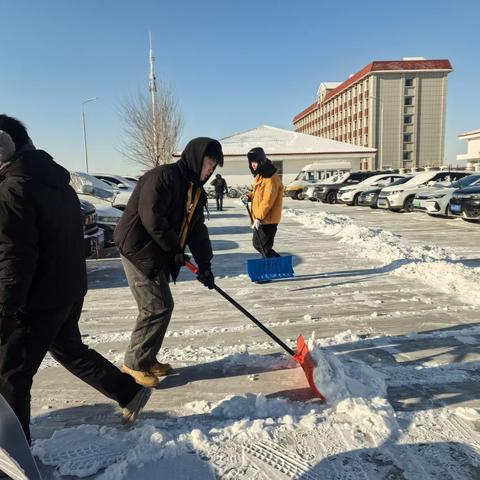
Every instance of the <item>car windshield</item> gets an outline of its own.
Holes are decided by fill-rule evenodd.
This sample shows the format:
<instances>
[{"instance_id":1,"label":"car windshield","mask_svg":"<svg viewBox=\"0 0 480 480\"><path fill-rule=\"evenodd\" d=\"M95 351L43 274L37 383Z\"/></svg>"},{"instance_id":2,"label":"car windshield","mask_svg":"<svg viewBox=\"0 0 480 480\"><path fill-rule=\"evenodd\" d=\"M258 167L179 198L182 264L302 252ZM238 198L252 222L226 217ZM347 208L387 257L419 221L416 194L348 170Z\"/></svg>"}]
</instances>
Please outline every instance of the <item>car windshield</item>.
<instances>
[{"instance_id":1,"label":"car windshield","mask_svg":"<svg viewBox=\"0 0 480 480\"><path fill-rule=\"evenodd\" d=\"M469 175L467 176L462 178L452 183L452 187L457 188L457 189L480 184L480 175Z\"/></svg>"},{"instance_id":2,"label":"car windshield","mask_svg":"<svg viewBox=\"0 0 480 480\"><path fill-rule=\"evenodd\" d=\"M382 175L375 175L365 179L356 185L358 187L363 186L361 187L372 185L374 185L383 181L385 181L388 176Z\"/></svg>"},{"instance_id":3,"label":"car windshield","mask_svg":"<svg viewBox=\"0 0 480 480\"><path fill-rule=\"evenodd\" d=\"M344 183L348 178L350 174L351 173L344 173L346 174L341 174L333 175L318 182L318 183L323 184L331 184Z\"/></svg>"},{"instance_id":4,"label":"car windshield","mask_svg":"<svg viewBox=\"0 0 480 480\"><path fill-rule=\"evenodd\" d=\"M337 175L333 175L326 178L322 179L317 182L317 184L328 184L337 183L338 179L341 176Z\"/></svg>"},{"instance_id":5,"label":"car windshield","mask_svg":"<svg viewBox=\"0 0 480 480\"><path fill-rule=\"evenodd\" d=\"M409 181L414 177L411 176L406 176L408 177L404 177L400 178L393 182L390 186L394 186L403 184Z\"/></svg>"},{"instance_id":6,"label":"car windshield","mask_svg":"<svg viewBox=\"0 0 480 480\"><path fill-rule=\"evenodd\" d=\"M115 189L118 189L120 184L123 184L124 188L126 188L132 190L135 186L135 184L127 179L123 177L103 175L104 174L95 174L94 177L106 183L110 186Z\"/></svg>"},{"instance_id":7,"label":"car windshield","mask_svg":"<svg viewBox=\"0 0 480 480\"><path fill-rule=\"evenodd\" d=\"M425 184L430 181L433 181L434 177L437 176L438 172L434 171L429 171L427 172L422 172L409 179L405 184L408 188L425 183ZM442 180L439 179L434 181L437 183Z\"/></svg>"},{"instance_id":8,"label":"car windshield","mask_svg":"<svg viewBox=\"0 0 480 480\"><path fill-rule=\"evenodd\" d=\"M85 194L105 200L113 202L117 194L115 190L110 187L104 182L92 176L82 172L70 172L71 179L70 184L78 194ZM86 193L84 186L88 186L92 189L91 193Z\"/></svg>"}]
</instances>

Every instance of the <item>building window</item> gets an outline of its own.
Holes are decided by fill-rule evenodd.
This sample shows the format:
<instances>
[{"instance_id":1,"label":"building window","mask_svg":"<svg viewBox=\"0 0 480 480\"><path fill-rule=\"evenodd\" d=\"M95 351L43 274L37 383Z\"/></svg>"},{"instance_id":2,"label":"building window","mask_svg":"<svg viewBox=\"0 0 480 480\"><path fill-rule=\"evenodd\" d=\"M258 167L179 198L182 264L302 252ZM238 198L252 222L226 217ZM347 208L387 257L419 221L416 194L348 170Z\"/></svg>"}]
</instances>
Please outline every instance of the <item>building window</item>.
<instances>
[{"instance_id":1,"label":"building window","mask_svg":"<svg viewBox=\"0 0 480 480\"><path fill-rule=\"evenodd\" d=\"M412 87L413 85L413 78L406 78L405 81L405 86L408 87Z\"/></svg>"},{"instance_id":2,"label":"building window","mask_svg":"<svg viewBox=\"0 0 480 480\"><path fill-rule=\"evenodd\" d=\"M411 124L412 122L412 115L405 115L404 118L404 123L407 124Z\"/></svg>"},{"instance_id":3,"label":"building window","mask_svg":"<svg viewBox=\"0 0 480 480\"><path fill-rule=\"evenodd\" d=\"M406 96L404 100L404 104L407 106L413 105L413 97L410 96Z\"/></svg>"},{"instance_id":4,"label":"building window","mask_svg":"<svg viewBox=\"0 0 480 480\"><path fill-rule=\"evenodd\" d=\"M404 134L403 137L403 141L406 142L411 142L412 140L412 134Z\"/></svg>"},{"instance_id":5,"label":"building window","mask_svg":"<svg viewBox=\"0 0 480 480\"><path fill-rule=\"evenodd\" d=\"M411 159L411 152L405 152L407 151L403 152L403 160L406 161L410 161Z\"/></svg>"}]
</instances>

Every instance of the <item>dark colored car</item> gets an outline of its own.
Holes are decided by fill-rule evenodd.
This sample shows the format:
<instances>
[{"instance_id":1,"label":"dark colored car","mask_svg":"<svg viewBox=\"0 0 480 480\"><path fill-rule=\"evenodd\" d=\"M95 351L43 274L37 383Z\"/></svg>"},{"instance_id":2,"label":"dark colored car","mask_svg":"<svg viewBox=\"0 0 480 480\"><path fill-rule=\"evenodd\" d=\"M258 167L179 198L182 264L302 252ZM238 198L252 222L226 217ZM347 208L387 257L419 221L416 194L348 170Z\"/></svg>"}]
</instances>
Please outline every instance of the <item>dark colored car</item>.
<instances>
[{"instance_id":1,"label":"dark colored car","mask_svg":"<svg viewBox=\"0 0 480 480\"><path fill-rule=\"evenodd\" d=\"M344 174L337 182L332 184L324 183L318 185L314 187L313 196L315 198L319 201L332 204L338 202L337 195L340 188L351 185L357 184L370 177L382 173L391 173L388 171L358 171Z\"/></svg>"},{"instance_id":2,"label":"dark colored car","mask_svg":"<svg viewBox=\"0 0 480 480\"><path fill-rule=\"evenodd\" d=\"M103 247L103 231L98 227L96 210L94 205L84 200L80 200L81 209L83 224L85 254L86 258L92 257L97 255L99 250Z\"/></svg>"},{"instance_id":3,"label":"dark colored car","mask_svg":"<svg viewBox=\"0 0 480 480\"><path fill-rule=\"evenodd\" d=\"M377 205L377 200L380 193L383 187L384 186L378 186L380 187L373 188L361 193L358 200L358 206L368 206L374 209L378 208ZM402 184L410 180L413 177L409 175L404 177L397 180L388 186L393 186Z\"/></svg>"},{"instance_id":4,"label":"dark colored car","mask_svg":"<svg viewBox=\"0 0 480 480\"><path fill-rule=\"evenodd\" d=\"M458 216L467 221L480 222L480 186L474 186L461 189L454 192L450 201L449 208L451 214Z\"/></svg>"}]
</instances>

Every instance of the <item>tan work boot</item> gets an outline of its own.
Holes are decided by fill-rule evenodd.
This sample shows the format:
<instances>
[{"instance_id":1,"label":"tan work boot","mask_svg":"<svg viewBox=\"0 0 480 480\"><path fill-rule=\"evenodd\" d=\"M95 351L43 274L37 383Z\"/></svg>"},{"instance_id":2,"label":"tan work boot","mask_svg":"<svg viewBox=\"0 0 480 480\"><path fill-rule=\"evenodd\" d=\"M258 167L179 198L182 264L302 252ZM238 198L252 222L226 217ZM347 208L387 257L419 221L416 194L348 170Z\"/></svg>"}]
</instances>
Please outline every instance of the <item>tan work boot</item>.
<instances>
[{"instance_id":1,"label":"tan work boot","mask_svg":"<svg viewBox=\"0 0 480 480\"><path fill-rule=\"evenodd\" d=\"M154 365L149 369L149 373L157 377L161 377L166 376L172 372L172 368L170 364L166 363L161 363L157 361L155 361Z\"/></svg>"},{"instance_id":2,"label":"tan work boot","mask_svg":"<svg viewBox=\"0 0 480 480\"><path fill-rule=\"evenodd\" d=\"M140 371L134 370L130 368L125 365L123 365L121 369L123 372L128 374L139 384L145 387L152 388L156 388L159 384L158 378L149 371Z\"/></svg>"}]
</instances>

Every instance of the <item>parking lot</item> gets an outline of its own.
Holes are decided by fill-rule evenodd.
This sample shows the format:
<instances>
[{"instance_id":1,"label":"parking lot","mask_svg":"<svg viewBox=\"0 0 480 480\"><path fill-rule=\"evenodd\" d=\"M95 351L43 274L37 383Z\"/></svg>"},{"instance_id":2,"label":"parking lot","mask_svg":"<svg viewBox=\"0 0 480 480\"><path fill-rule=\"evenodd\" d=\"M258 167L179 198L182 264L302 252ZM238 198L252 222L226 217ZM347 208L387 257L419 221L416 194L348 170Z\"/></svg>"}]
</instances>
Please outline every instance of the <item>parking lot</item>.
<instances>
[{"instance_id":1,"label":"parking lot","mask_svg":"<svg viewBox=\"0 0 480 480\"><path fill-rule=\"evenodd\" d=\"M472 412L480 408L480 337L478 281L480 277L480 225L454 220L439 219L416 213L403 214L367 208L325 204L286 199L283 221L275 241L279 253L293 255L296 277L263 285L252 284L244 272L247 258L259 258L251 246L252 234L244 208L238 200L227 200L225 212L212 212L208 225L215 254L213 269L219 284L281 337L292 343L300 333L322 339L341 357L345 355L373 367L386 376L388 402L401 418L448 410L448 415L434 419L443 431L416 437L408 427L403 433L406 443L457 442L475 449L480 445L479 422L465 417L447 417L462 409ZM148 405L146 417L178 416L182 405L194 401L218 402L230 395L258 394L304 402L310 399L302 373L277 355L281 350L219 296L201 286L188 272L183 272L173 290L176 308L159 361L170 361L180 373L165 380ZM90 289L84 308L81 326L86 342L120 365L136 314L136 308L117 257L88 262ZM48 438L57 428L98 423L116 426L118 419L110 405L98 394L47 359L35 380L33 394L34 438ZM447 459L469 478L477 478L468 461L456 458L454 448ZM428 470L428 454L416 449L416 461ZM339 440L338 452L349 452L355 447ZM321 462L324 474L330 471ZM440 478L428 473L424 478Z\"/></svg>"}]
</instances>

